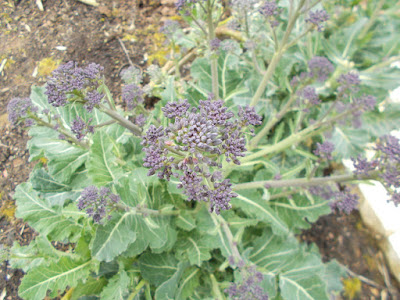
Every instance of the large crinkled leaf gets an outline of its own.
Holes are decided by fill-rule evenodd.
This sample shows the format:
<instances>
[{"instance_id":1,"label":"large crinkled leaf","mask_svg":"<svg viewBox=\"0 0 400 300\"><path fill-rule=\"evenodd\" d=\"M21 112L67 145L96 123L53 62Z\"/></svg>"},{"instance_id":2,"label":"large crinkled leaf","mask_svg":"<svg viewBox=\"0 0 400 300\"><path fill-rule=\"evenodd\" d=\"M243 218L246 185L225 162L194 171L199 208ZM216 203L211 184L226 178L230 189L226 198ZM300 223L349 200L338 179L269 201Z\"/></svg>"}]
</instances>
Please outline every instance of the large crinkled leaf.
<instances>
[{"instance_id":1,"label":"large crinkled leaf","mask_svg":"<svg viewBox=\"0 0 400 300\"><path fill-rule=\"evenodd\" d=\"M213 249L208 242L207 239L203 238L197 231L192 234L183 234L179 236L178 242L176 246L176 251L178 256L181 261L185 261L189 260L190 264L193 265L201 266L202 262L211 259L210 251Z\"/></svg>"},{"instance_id":2,"label":"large crinkled leaf","mask_svg":"<svg viewBox=\"0 0 400 300\"><path fill-rule=\"evenodd\" d=\"M103 290L100 295L101 299L114 300L121 300L125 299L128 294L129 290L128 287L129 289L130 280L127 274L124 270L121 270L115 275L110 279L107 285Z\"/></svg>"},{"instance_id":3,"label":"large crinkled leaf","mask_svg":"<svg viewBox=\"0 0 400 300\"><path fill-rule=\"evenodd\" d=\"M116 141L112 137L107 134L105 130L98 130L94 135L93 140L93 144L90 149L90 155L88 165L87 163L88 172L92 179L95 184L102 185L106 185L113 182L117 179L122 175L122 171L121 166L118 165L116 161L116 157L113 151Z\"/></svg>"},{"instance_id":4,"label":"large crinkled leaf","mask_svg":"<svg viewBox=\"0 0 400 300\"><path fill-rule=\"evenodd\" d=\"M171 278L164 282L156 289L155 296L155 300L177 300L176 295L178 288L178 284L181 278L183 273L187 266L187 263L181 262L180 262L177 267L177 271L175 273Z\"/></svg>"},{"instance_id":5,"label":"large crinkled leaf","mask_svg":"<svg viewBox=\"0 0 400 300\"><path fill-rule=\"evenodd\" d=\"M80 297L87 296L95 296L99 295L104 287L107 283L107 279L103 277L97 278L96 278L89 276L85 283L81 282L75 287L71 296L70 300L76 300L83 299Z\"/></svg>"},{"instance_id":6,"label":"large crinkled leaf","mask_svg":"<svg viewBox=\"0 0 400 300\"><path fill-rule=\"evenodd\" d=\"M270 225L275 234L280 235L288 235L289 231L287 224L273 211L266 201L262 199L261 195L256 191L238 191L238 197L232 198L231 202L234 207L241 208L245 214L253 218L257 218L257 219Z\"/></svg>"},{"instance_id":7,"label":"large crinkled leaf","mask_svg":"<svg viewBox=\"0 0 400 300\"><path fill-rule=\"evenodd\" d=\"M37 169L32 172L30 176L30 181L34 189L42 193L60 193L68 191L71 191L71 187L67 184L62 183L58 182L53 178L42 168L41 169Z\"/></svg>"},{"instance_id":8,"label":"large crinkled leaf","mask_svg":"<svg viewBox=\"0 0 400 300\"><path fill-rule=\"evenodd\" d=\"M332 133L332 137L328 140L333 143L335 147L335 157L343 159L354 157L356 157L360 154L364 153L365 145L370 142L368 133L363 129L357 129L345 127L335 127Z\"/></svg>"},{"instance_id":9,"label":"large crinkled leaf","mask_svg":"<svg viewBox=\"0 0 400 300\"><path fill-rule=\"evenodd\" d=\"M191 296L193 296L193 294L196 289L200 284L200 269L195 267L191 267L186 269L183 274L178 288L176 292L176 299L181 300L185 300Z\"/></svg>"},{"instance_id":10,"label":"large crinkled leaf","mask_svg":"<svg viewBox=\"0 0 400 300\"><path fill-rule=\"evenodd\" d=\"M19 295L21 298L29 300L34 299L44 299L48 290L56 292L59 290L64 291L67 286L72 287L76 286L80 280L86 279L93 267L93 263L91 260L87 261L75 261L68 257L62 257L58 262L52 263L48 266L40 266L33 269L26 275L24 277L19 288Z\"/></svg>"},{"instance_id":11,"label":"large crinkled leaf","mask_svg":"<svg viewBox=\"0 0 400 300\"><path fill-rule=\"evenodd\" d=\"M225 53L219 56L218 63L219 88L222 99L227 99L239 89L243 87L242 84L243 80L239 66L239 61L237 57L230 54ZM208 96L208 93L212 91L211 69L209 59L205 58L198 58L192 63L191 70L191 74L195 82L192 86L206 97Z\"/></svg>"},{"instance_id":12,"label":"large crinkled leaf","mask_svg":"<svg viewBox=\"0 0 400 300\"><path fill-rule=\"evenodd\" d=\"M292 199L282 198L275 201L270 201L268 202L275 215L276 215L292 230L290 231L296 232L300 229L306 229L311 228L311 224L317 221L320 216L325 215L331 213L331 209L328 204L327 201L319 197L310 195L306 196L295 194Z\"/></svg>"},{"instance_id":13,"label":"large crinkled leaf","mask_svg":"<svg viewBox=\"0 0 400 300\"><path fill-rule=\"evenodd\" d=\"M16 216L23 219L38 232L44 235L51 234L52 239L61 240L75 234L75 235L80 232L82 226L76 223L75 220L64 217L62 207L52 205L45 199L41 198L37 192L33 190L30 183L21 183L16 189L14 196L16 200L17 206Z\"/></svg>"},{"instance_id":14,"label":"large crinkled leaf","mask_svg":"<svg viewBox=\"0 0 400 300\"><path fill-rule=\"evenodd\" d=\"M157 178L147 177L145 169L137 169L131 174L129 178L122 178L116 187L117 191L121 198L121 201L130 206L145 205L149 208L154 209L159 209L164 204L171 202L171 195L164 192L164 188L159 183ZM134 229L136 233L137 239L128 247L127 255L135 255L140 253L146 249L148 245L156 252L165 251L171 248L176 239L176 231L170 226L171 216L148 216L145 218L139 214L135 216L135 225Z\"/></svg>"},{"instance_id":15,"label":"large crinkled leaf","mask_svg":"<svg viewBox=\"0 0 400 300\"><path fill-rule=\"evenodd\" d=\"M185 211L184 211L178 215L175 220L175 222L176 226L184 230L189 231L193 230L196 226L196 221L194 217L189 212Z\"/></svg>"},{"instance_id":16,"label":"large crinkled leaf","mask_svg":"<svg viewBox=\"0 0 400 300\"><path fill-rule=\"evenodd\" d=\"M395 130L400 128L400 105L394 103L386 106L384 112L371 112L363 114L363 129L365 129L371 137L379 137L388 134L390 131Z\"/></svg>"},{"instance_id":17,"label":"large crinkled leaf","mask_svg":"<svg viewBox=\"0 0 400 300\"><path fill-rule=\"evenodd\" d=\"M264 269L263 272L268 277L276 277L279 281L279 286L283 299L293 299L300 300L304 299L313 300L320 300L329 299L326 285L323 279L325 275L325 267L321 260L319 254L308 250L306 247L300 246L295 238L291 236L284 238L275 235L268 229L264 234L253 242L253 248L250 253L249 259L258 266ZM334 277L335 274L331 272L330 275ZM340 273L335 276L340 278Z\"/></svg>"},{"instance_id":18,"label":"large crinkled leaf","mask_svg":"<svg viewBox=\"0 0 400 300\"><path fill-rule=\"evenodd\" d=\"M32 138L28 143L28 147L31 155L31 159L35 159L41 156L42 152L48 160L48 169L51 176L59 182L64 183L69 183L75 171L85 163L89 156L87 150L71 144L64 140L59 140L55 131L44 127L33 127L29 132Z\"/></svg>"},{"instance_id":19,"label":"large crinkled leaf","mask_svg":"<svg viewBox=\"0 0 400 300\"><path fill-rule=\"evenodd\" d=\"M164 282L171 278L178 270L178 262L173 255L169 253L157 254L150 253L146 253L139 257L139 265L141 273L144 279L148 280L152 285L159 286Z\"/></svg>"},{"instance_id":20,"label":"large crinkled leaf","mask_svg":"<svg viewBox=\"0 0 400 300\"><path fill-rule=\"evenodd\" d=\"M91 251L92 251L92 256L97 258L99 260L108 262L112 260L127 249L128 245L136 240L136 218L132 212L127 212L114 218L104 225L98 226L96 232Z\"/></svg>"}]
</instances>

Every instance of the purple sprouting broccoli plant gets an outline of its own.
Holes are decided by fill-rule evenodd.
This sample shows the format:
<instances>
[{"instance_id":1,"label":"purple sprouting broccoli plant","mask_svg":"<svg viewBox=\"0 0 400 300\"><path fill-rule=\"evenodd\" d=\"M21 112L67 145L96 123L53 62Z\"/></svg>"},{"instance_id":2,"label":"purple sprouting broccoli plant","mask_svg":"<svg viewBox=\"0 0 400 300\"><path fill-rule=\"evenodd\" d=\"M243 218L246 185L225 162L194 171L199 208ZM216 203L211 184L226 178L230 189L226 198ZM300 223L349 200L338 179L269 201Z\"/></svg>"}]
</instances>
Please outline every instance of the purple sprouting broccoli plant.
<instances>
[{"instance_id":1,"label":"purple sprouting broccoli plant","mask_svg":"<svg viewBox=\"0 0 400 300\"><path fill-rule=\"evenodd\" d=\"M120 200L119 196L112 193L110 189L106 187L97 188L96 186L89 186L84 189L81 194L77 205L79 210L85 210L88 215L92 218L94 222L100 224L106 218L111 219L111 212L116 209L118 204Z\"/></svg>"},{"instance_id":2,"label":"purple sprouting broccoli plant","mask_svg":"<svg viewBox=\"0 0 400 300\"><path fill-rule=\"evenodd\" d=\"M259 284L264 278L263 274L257 271L255 265L250 266L244 265L243 262L238 264L242 278L241 283L231 283L230 287L225 290L231 299L240 300L269 300L268 294L264 290Z\"/></svg>"},{"instance_id":3,"label":"purple sprouting broccoli plant","mask_svg":"<svg viewBox=\"0 0 400 300\"><path fill-rule=\"evenodd\" d=\"M79 101L85 103L85 107L89 112L92 111L94 106L98 105L103 97L98 94L96 90L102 81L101 73L104 68L98 64L92 63L83 68L78 66L76 62L71 61L60 66L52 72L52 76L48 78L45 94L48 96L48 100L50 104L56 107L65 106L70 101Z\"/></svg>"},{"instance_id":4,"label":"purple sprouting broccoli plant","mask_svg":"<svg viewBox=\"0 0 400 300\"><path fill-rule=\"evenodd\" d=\"M142 142L146 156L144 160L144 166L150 168L148 175L158 174L159 178L169 180L172 175L180 180L179 188L183 188L189 200L210 202L210 210L218 214L222 211L230 208L229 200L237 195L232 191L229 179L221 180L221 173L217 170L222 168L222 156L228 162L232 161L236 164L240 164L239 157L243 157L246 150L245 130L251 126L261 125L261 117L256 114L254 108L249 107L239 108L238 118L224 106L223 101L215 101L211 100L201 101L198 108L191 107L186 99L178 102L169 102L163 109L164 115L172 121L166 128L150 126Z\"/></svg>"},{"instance_id":5,"label":"purple sprouting broccoli plant","mask_svg":"<svg viewBox=\"0 0 400 300\"><path fill-rule=\"evenodd\" d=\"M279 25L279 21L276 20L276 18L279 14L280 12L277 5L275 1L265 1L261 6L259 10L259 11L269 22L272 27L275 27Z\"/></svg>"}]
</instances>

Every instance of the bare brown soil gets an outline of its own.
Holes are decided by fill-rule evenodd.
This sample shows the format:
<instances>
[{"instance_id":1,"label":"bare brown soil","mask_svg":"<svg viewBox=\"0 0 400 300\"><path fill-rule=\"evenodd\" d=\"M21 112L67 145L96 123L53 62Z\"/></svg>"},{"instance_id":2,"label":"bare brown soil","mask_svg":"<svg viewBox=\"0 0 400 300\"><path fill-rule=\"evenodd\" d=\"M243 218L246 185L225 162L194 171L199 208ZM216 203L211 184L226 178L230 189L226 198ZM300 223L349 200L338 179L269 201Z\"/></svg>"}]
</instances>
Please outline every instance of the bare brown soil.
<instances>
[{"instance_id":1,"label":"bare brown soil","mask_svg":"<svg viewBox=\"0 0 400 300\"><path fill-rule=\"evenodd\" d=\"M12 197L16 185L27 180L33 164L28 162L29 155L26 149L27 135L22 128L11 128L7 122L6 107L11 97L28 97L31 85L42 85L47 77L38 71L39 63L47 58L57 61L67 62L73 60L81 64L95 62L104 66L108 86L116 98L120 96L121 81L119 75L121 70L129 63L127 56L139 67L145 67L149 49L154 42L154 34L165 19L175 14L173 0L149 1L129 0L96 0L101 5L97 7L86 5L76 0L42 0L44 11L40 11L35 0L2 0L0 4L0 63L8 59L0 75L0 226L0 244L10 245L16 241L26 246L36 234L27 224L13 217L14 203ZM349 216L333 214L322 218L309 230L303 233L300 238L308 242L314 242L318 245L325 261L335 258L354 272L371 280L369 284L363 282L362 291L355 299L400 299L394 280L390 276L381 252L376 245L376 241L363 226L357 213ZM17 295L17 290L24 273L20 270L11 270L5 262L0 269L0 299L20 299ZM127 55L122 49L120 40L125 44Z\"/></svg>"}]
</instances>

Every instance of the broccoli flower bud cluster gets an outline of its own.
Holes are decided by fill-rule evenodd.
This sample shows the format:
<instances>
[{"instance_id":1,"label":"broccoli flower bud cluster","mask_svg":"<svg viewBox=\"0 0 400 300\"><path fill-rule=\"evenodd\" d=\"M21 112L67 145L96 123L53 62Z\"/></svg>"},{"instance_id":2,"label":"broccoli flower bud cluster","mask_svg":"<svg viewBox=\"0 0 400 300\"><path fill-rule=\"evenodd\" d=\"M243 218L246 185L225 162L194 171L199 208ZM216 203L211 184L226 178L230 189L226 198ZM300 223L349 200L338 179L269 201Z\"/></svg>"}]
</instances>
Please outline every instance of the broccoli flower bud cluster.
<instances>
[{"instance_id":1,"label":"broccoli flower bud cluster","mask_svg":"<svg viewBox=\"0 0 400 300\"><path fill-rule=\"evenodd\" d=\"M230 287L225 290L226 293L228 293L231 299L240 300L246 300L250 299L259 300L267 300L269 299L268 295L264 291L264 290L259 284L264 278L263 274L257 271L255 265L251 266L243 266L243 263L238 265L241 271L242 277L242 281L240 284L236 283L231 283Z\"/></svg>"},{"instance_id":2,"label":"broccoli flower bud cluster","mask_svg":"<svg viewBox=\"0 0 400 300\"><path fill-rule=\"evenodd\" d=\"M222 211L230 208L230 199L237 196L232 190L229 179L222 180L221 170L223 157L229 162L240 164L238 157L243 157L246 150L245 130L250 126L261 125L261 117L257 115L254 109L249 107L240 108L237 117L224 106L224 102L211 100L201 101L198 108L191 107L186 99L178 102L170 102L163 109L164 115L172 121L167 127L161 127L150 126L142 142L146 156L144 160L144 166L150 168L148 175L153 175L157 172L159 178L169 180L172 175L180 180L178 187L183 189L189 200L210 202L210 210L218 214Z\"/></svg>"},{"instance_id":3,"label":"broccoli flower bud cluster","mask_svg":"<svg viewBox=\"0 0 400 300\"><path fill-rule=\"evenodd\" d=\"M110 189L106 187L101 187L100 189L95 186L90 186L85 188L82 192L78 202L77 206L79 210L86 210L86 213L91 217L92 217L94 222L100 224L106 216L109 220L111 216L110 214L112 210L116 208L117 204L120 200L119 196L112 193Z\"/></svg>"},{"instance_id":4,"label":"broccoli flower bud cluster","mask_svg":"<svg viewBox=\"0 0 400 300\"><path fill-rule=\"evenodd\" d=\"M33 124L33 120L28 117L28 112L32 112L34 113L38 111L38 107L34 106L30 98L14 98L8 103L7 108L7 110L9 122L13 125L17 125L18 121L22 120L25 122L25 126L30 126Z\"/></svg>"},{"instance_id":5,"label":"broccoli flower bud cluster","mask_svg":"<svg viewBox=\"0 0 400 300\"><path fill-rule=\"evenodd\" d=\"M81 101L85 102L85 107L90 113L96 105L100 104L103 96L96 91L97 88L101 79L100 75L103 67L97 64L93 63L90 64L84 68L78 66L76 62L71 61L60 66L55 70L53 71L52 76L48 78L45 94L48 96L48 102L55 107L65 106L68 102L69 98L73 96L77 96L78 93L82 93Z\"/></svg>"},{"instance_id":6,"label":"broccoli flower bud cluster","mask_svg":"<svg viewBox=\"0 0 400 300\"><path fill-rule=\"evenodd\" d=\"M336 209L347 214L351 214L350 213L357 208L359 201L359 195L352 193L348 187L344 187L341 191L338 186L335 189L328 185L324 186L315 186L309 188L309 192L314 195L316 195L326 200L330 201L329 204L332 210L332 211Z\"/></svg>"},{"instance_id":7,"label":"broccoli flower bud cluster","mask_svg":"<svg viewBox=\"0 0 400 300\"><path fill-rule=\"evenodd\" d=\"M400 202L400 193L398 189L400 188L400 140L394 136L388 135L381 138L377 143L375 148L376 154L374 158L369 161L360 157L356 159L352 159L355 169L354 173L359 176L365 175L368 176L374 171L378 169L380 174L378 179L386 188L390 197L389 201L391 201L397 206Z\"/></svg>"},{"instance_id":8,"label":"broccoli flower bud cluster","mask_svg":"<svg viewBox=\"0 0 400 300\"><path fill-rule=\"evenodd\" d=\"M325 22L329 20L329 16L325 10L318 10L314 11L310 11L309 16L306 20L306 22L308 22L312 24L317 27L317 29L319 32L323 30L323 26Z\"/></svg>"}]
</instances>

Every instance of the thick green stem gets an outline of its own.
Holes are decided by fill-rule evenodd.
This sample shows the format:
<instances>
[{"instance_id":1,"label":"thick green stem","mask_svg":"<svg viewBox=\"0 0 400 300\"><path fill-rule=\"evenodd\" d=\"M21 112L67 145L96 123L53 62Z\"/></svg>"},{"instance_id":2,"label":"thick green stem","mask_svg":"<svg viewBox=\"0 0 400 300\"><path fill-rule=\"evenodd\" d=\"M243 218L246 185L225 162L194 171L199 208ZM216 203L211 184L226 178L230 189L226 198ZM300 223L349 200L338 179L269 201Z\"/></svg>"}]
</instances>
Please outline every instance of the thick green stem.
<instances>
[{"instance_id":1,"label":"thick green stem","mask_svg":"<svg viewBox=\"0 0 400 300\"><path fill-rule=\"evenodd\" d=\"M285 51L288 49L287 45L289 37L292 31L298 17L299 17L301 9L306 1L302 0L297 8L295 13L290 17L284 36L281 41L278 50L274 54L272 58L264 76L257 89L255 94L252 99L250 106L256 106L264 92L270 80L273 75L278 64Z\"/></svg>"},{"instance_id":2,"label":"thick green stem","mask_svg":"<svg viewBox=\"0 0 400 300\"><path fill-rule=\"evenodd\" d=\"M211 65L212 87L212 92L214 95L215 99L219 99L219 89L218 68L218 64L216 54L212 53L212 51L210 48L211 60ZM209 0L208 2L207 0L207 15L208 37L208 42L210 46L211 41L215 38L215 29L212 16L213 11L213 7Z\"/></svg>"},{"instance_id":3,"label":"thick green stem","mask_svg":"<svg viewBox=\"0 0 400 300\"><path fill-rule=\"evenodd\" d=\"M218 283L214 275L212 274L210 274L210 278L212 285L212 289L215 299L222 300L226 299L224 298L219 288Z\"/></svg>"},{"instance_id":4,"label":"thick green stem","mask_svg":"<svg viewBox=\"0 0 400 300\"><path fill-rule=\"evenodd\" d=\"M105 105L100 105L99 108L100 110L108 115L114 119L122 126L126 128L133 133L133 134L137 136L141 136L142 132L140 128L139 127L128 120L126 119L117 112L104 106Z\"/></svg>"},{"instance_id":5,"label":"thick green stem","mask_svg":"<svg viewBox=\"0 0 400 300\"><path fill-rule=\"evenodd\" d=\"M55 129L53 125L49 123L44 121L40 118L33 114L29 114L29 117L37 122L39 125L47 127L59 132L60 134L64 135L67 139L68 140L85 149L89 149L89 145L86 143L80 141L73 136L67 131L61 128Z\"/></svg>"},{"instance_id":6,"label":"thick green stem","mask_svg":"<svg viewBox=\"0 0 400 300\"><path fill-rule=\"evenodd\" d=\"M133 300L138 293L139 293L142 288L147 282L147 281L143 279L144 280L141 280L137 286L136 286L134 290L130 295L128 299L129 300Z\"/></svg>"},{"instance_id":7,"label":"thick green stem","mask_svg":"<svg viewBox=\"0 0 400 300\"><path fill-rule=\"evenodd\" d=\"M305 178L301 178L284 180L274 180L258 181L238 184L231 188L235 191L250 189L267 187L270 188L296 187L309 187L329 184L334 183L340 183L352 181L357 180L371 180L376 179L378 175L378 171L375 171L366 176L367 175L359 176L352 174L338 175L323 177L316 177L309 179Z\"/></svg>"},{"instance_id":8,"label":"thick green stem","mask_svg":"<svg viewBox=\"0 0 400 300\"><path fill-rule=\"evenodd\" d=\"M280 121L290 108L296 98L296 94L294 93L293 93L282 109L281 111L271 118L261 131L251 140L250 145L250 149L254 149L258 144L263 137L267 135L271 128Z\"/></svg>"}]
</instances>

